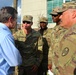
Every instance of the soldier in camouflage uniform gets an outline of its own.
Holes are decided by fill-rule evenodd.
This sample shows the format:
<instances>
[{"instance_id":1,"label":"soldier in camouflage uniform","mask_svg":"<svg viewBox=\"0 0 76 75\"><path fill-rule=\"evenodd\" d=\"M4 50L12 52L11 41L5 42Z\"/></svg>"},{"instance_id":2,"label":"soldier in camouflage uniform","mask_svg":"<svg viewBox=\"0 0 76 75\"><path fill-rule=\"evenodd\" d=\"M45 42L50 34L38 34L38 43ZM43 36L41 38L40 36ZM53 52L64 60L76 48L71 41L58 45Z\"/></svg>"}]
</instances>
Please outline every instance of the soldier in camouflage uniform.
<instances>
[{"instance_id":1,"label":"soldier in camouflage uniform","mask_svg":"<svg viewBox=\"0 0 76 75\"><path fill-rule=\"evenodd\" d=\"M48 66L47 68L48 64L48 54L50 43L50 37L51 29L50 28L48 29L47 27L48 23L48 19L47 18L43 16L43 18L42 16L39 20L40 28L39 32L40 32L43 38L43 59L39 68L39 70L38 75L46 75L47 74Z\"/></svg>"},{"instance_id":2,"label":"soldier in camouflage uniform","mask_svg":"<svg viewBox=\"0 0 76 75\"><path fill-rule=\"evenodd\" d=\"M57 23L56 24L56 26L60 24L60 19L59 18L62 13L63 12L58 13L56 12L60 12L58 11L62 8L58 7L55 7L50 14L52 17L53 22Z\"/></svg>"},{"instance_id":3,"label":"soldier in camouflage uniform","mask_svg":"<svg viewBox=\"0 0 76 75\"><path fill-rule=\"evenodd\" d=\"M61 10L60 11L64 13L60 16L61 21L60 26L62 26L62 27L67 29L67 31L65 31L64 35L62 37L59 42L59 47L54 48L57 49L53 51L53 55L52 55L54 59L51 61L53 62L55 66L54 67L54 74L57 75L76 75L76 45L75 47L76 43L76 2L66 2L68 3L64 3Z\"/></svg>"},{"instance_id":4,"label":"soldier in camouflage uniform","mask_svg":"<svg viewBox=\"0 0 76 75\"><path fill-rule=\"evenodd\" d=\"M43 43L42 42L42 38L40 33L32 29L31 27L33 23L33 21L32 23L33 17L30 15L25 15L23 18L23 23L21 29L22 30L17 31L14 35L14 37L16 41L17 48L19 49L22 56L23 62L21 66L19 68L19 75L37 75L38 68L42 60L43 54L42 49Z\"/></svg>"},{"instance_id":5,"label":"soldier in camouflage uniform","mask_svg":"<svg viewBox=\"0 0 76 75\"><path fill-rule=\"evenodd\" d=\"M57 60L54 60L55 59L54 56L55 54L53 54L54 51L58 51L59 48L59 41L60 41L60 39L62 38L63 35L63 36L66 30L66 29L63 29L62 27L61 28L59 24L60 24L60 19L59 18L62 13L62 12L60 12L60 10L61 8L57 7L53 9L53 11L49 14L52 15L53 22L56 22L56 26L52 29L52 31L51 31L51 50L49 50L48 59L49 61L48 61L48 69L51 70L52 67L52 71L56 72L56 70L53 69L56 66L54 65L54 61L56 61L56 63L57 63ZM59 12L59 13L58 12ZM57 65L57 64L56 65Z\"/></svg>"}]
</instances>

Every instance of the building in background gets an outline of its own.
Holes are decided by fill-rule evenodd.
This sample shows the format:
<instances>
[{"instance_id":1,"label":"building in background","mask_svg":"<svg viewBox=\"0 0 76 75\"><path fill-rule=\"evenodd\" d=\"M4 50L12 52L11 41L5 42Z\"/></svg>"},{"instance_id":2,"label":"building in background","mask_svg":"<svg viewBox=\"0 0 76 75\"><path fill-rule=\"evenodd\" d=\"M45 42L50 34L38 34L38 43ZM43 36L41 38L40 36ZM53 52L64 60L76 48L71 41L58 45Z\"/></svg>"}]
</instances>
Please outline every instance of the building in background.
<instances>
[{"instance_id":1,"label":"building in background","mask_svg":"<svg viewBox=\"0 0 76 75\"><path fill-rule=\"evenodd\" d=\"M21 0L21 21L24 15L32 15L33 16L33 26L32 26L33 28L38 28L38 22L39 22L39 19L42 16L48 17L48 22L49 22L48 27L54 27L55 24L54 25L52 21L51 15L49 15L52 10L54 8L58 6L58 7L61 7L62 3L65 3L65 2L72 1L72 0ZM74 1L74 0L73 1Z\"/></svg>"}]
</instances>

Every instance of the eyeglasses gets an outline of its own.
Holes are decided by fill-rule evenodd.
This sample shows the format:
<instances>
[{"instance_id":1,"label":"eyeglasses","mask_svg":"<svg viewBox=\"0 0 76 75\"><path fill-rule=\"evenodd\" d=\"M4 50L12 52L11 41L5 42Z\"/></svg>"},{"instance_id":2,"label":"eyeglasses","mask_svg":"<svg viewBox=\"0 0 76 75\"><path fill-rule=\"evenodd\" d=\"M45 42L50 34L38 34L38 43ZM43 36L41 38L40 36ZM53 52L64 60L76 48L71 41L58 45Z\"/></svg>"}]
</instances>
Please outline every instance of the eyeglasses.
<instances>
[{"instance_id":1,"label":"eyeglasses","mask_svg":"<svg viewBox=\"0 0 76 75\"><path fill-rule=\"evenodd\" d=\"M32 23L28 21L23 21L23 24L27 23L28 24Z\"/></svg>"}]
</instances>

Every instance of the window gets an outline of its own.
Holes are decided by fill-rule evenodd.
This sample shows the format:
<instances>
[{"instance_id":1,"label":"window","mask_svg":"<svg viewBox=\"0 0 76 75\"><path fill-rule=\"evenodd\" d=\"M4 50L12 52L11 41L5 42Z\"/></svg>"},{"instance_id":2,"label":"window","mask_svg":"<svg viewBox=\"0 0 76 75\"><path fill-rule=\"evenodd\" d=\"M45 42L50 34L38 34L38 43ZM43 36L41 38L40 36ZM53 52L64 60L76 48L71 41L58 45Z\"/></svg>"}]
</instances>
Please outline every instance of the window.
<instances>
[{"instance_id":1,"label":"window","mask_svg":"<svg viewBox=\"0 0 76 75\"><path fill-rule=\"evenodd\" d=\"M70 2L72 0L65 0L65 2Z\"/></svg>"}]
</instances>

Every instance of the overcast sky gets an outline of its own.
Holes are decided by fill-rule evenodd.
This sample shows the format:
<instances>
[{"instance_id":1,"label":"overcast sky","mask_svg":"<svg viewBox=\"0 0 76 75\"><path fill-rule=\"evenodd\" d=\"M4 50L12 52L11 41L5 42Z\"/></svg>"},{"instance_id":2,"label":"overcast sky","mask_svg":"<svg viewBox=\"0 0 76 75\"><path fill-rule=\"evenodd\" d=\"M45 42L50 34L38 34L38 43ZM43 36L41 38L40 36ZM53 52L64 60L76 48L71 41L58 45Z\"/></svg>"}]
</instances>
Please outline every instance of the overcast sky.
<instances>
[{"instance_id":1,"label":"overcast sky","mask_svg":"<svg viewBox=\"0 0 76 75\"><path fill-rule=\"evenodd\" d=\"M13 6L13 0L0 0L0 8L4 7L5 6ZM20 24L21 18L21 0L18 0L18 21Z\"/></svg>"}]
</instances>

